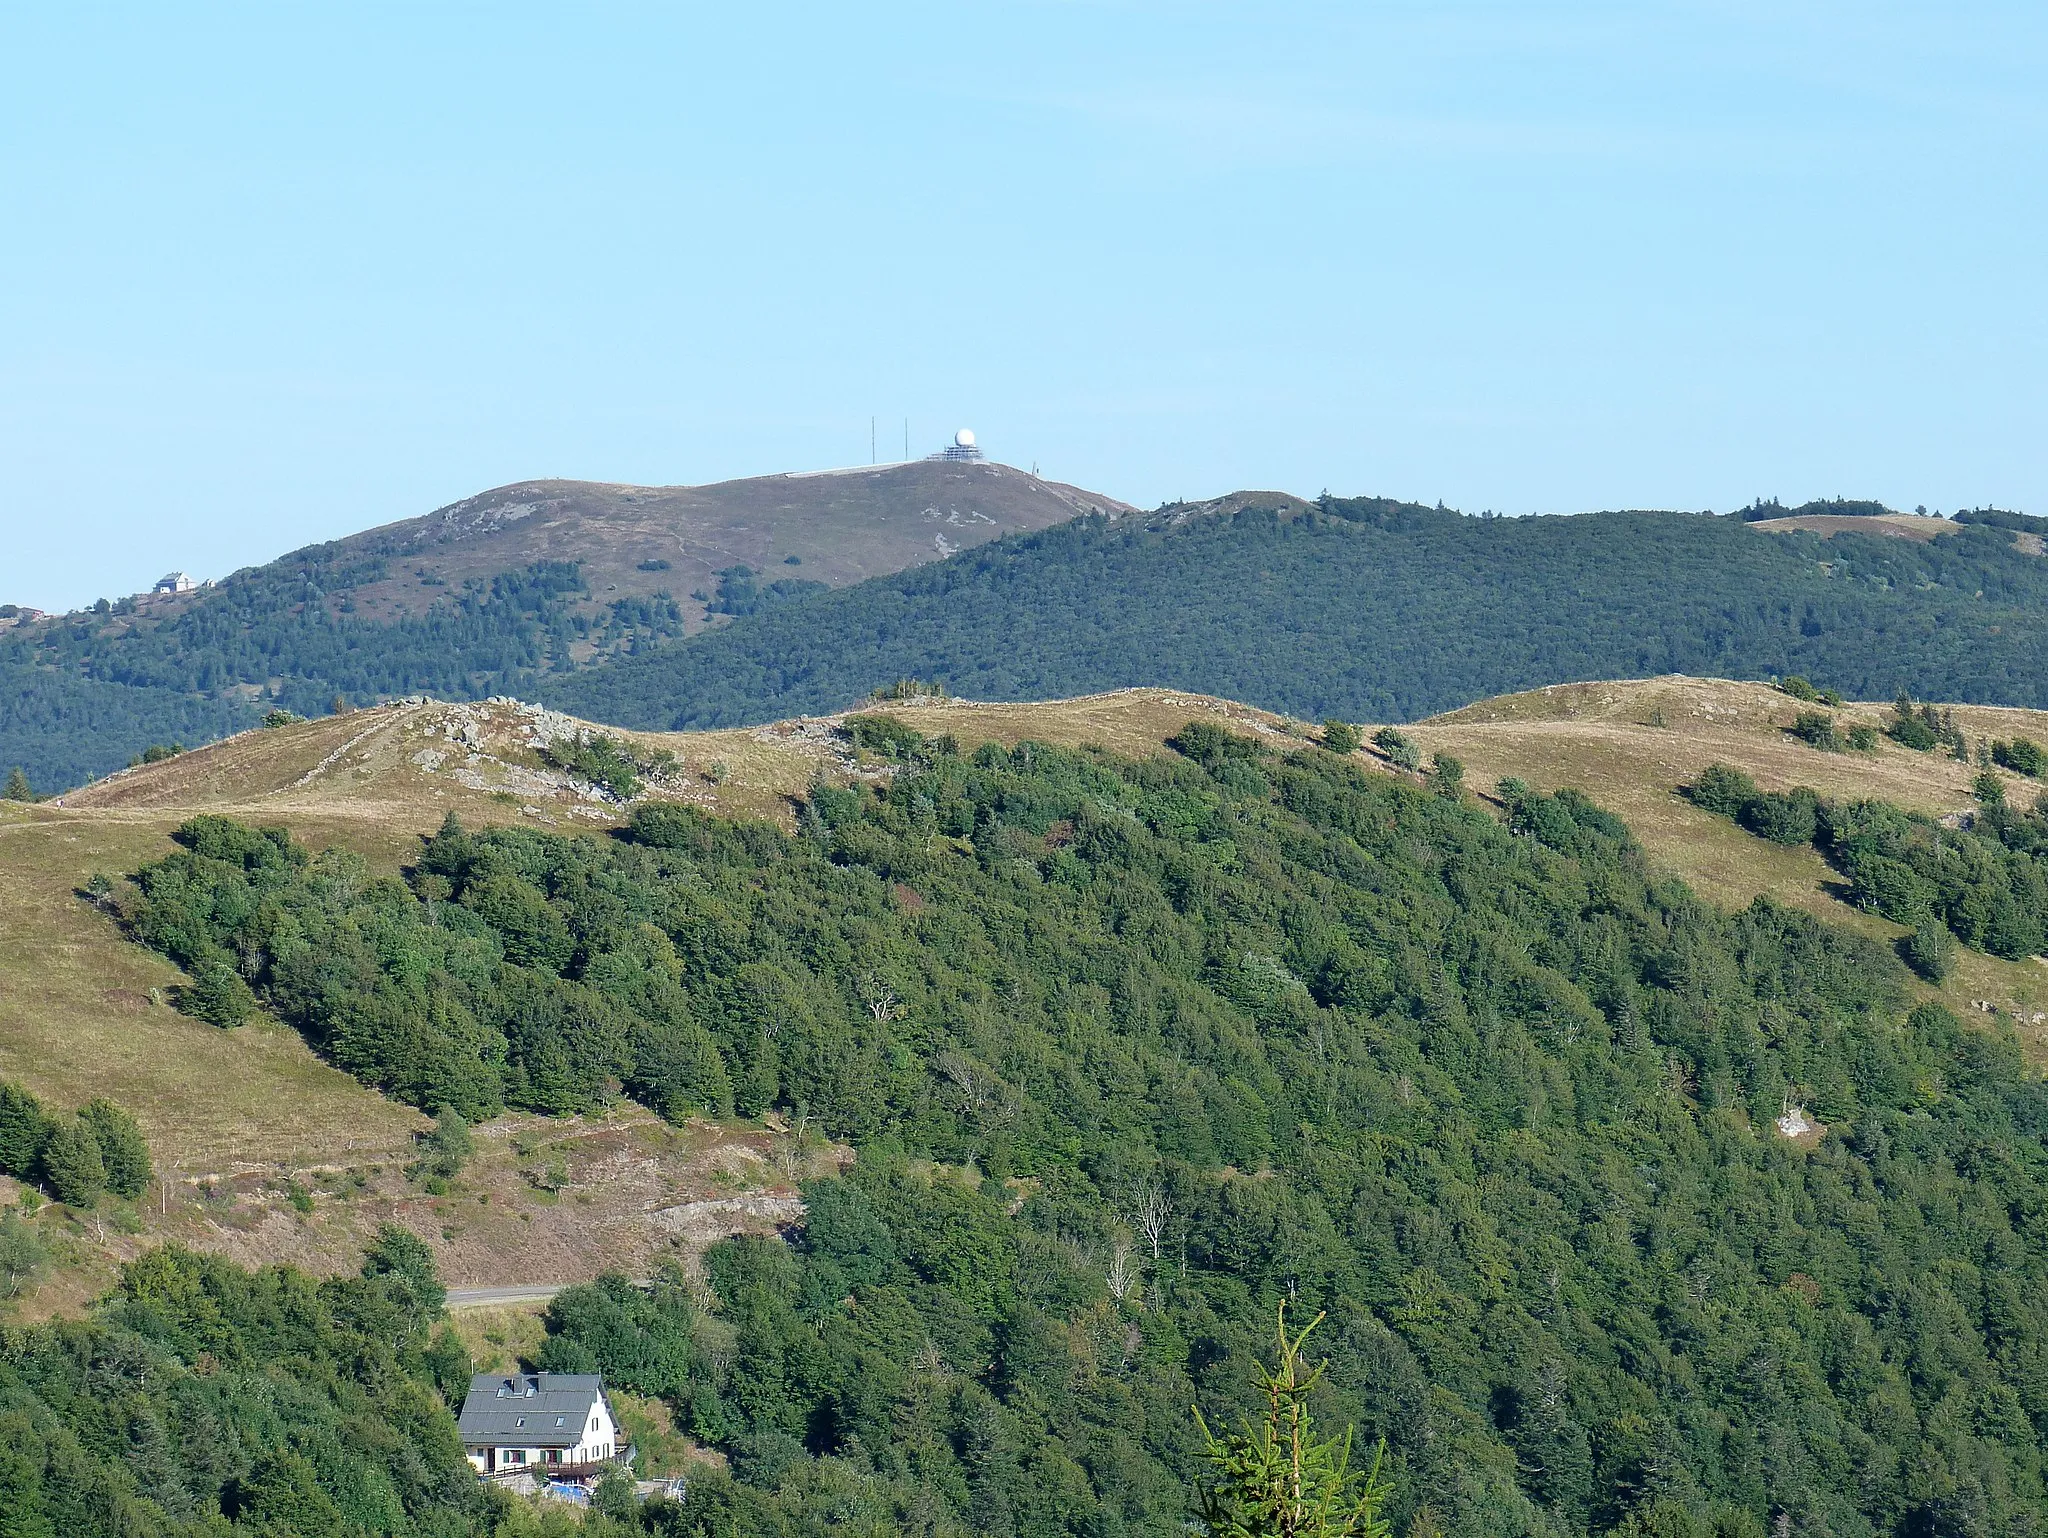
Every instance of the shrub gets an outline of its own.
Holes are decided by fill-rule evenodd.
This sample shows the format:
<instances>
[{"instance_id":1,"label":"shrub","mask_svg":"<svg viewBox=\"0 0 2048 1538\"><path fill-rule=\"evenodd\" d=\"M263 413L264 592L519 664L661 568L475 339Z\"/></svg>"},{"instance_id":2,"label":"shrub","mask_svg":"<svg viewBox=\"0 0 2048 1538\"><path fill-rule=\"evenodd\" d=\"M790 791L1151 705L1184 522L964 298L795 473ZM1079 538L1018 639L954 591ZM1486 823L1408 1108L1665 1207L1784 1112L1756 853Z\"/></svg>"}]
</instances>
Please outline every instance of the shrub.
<instances>
[{"instance_id":1,"label":"shrub","mask_svg":"<svg viewBox=\"0 0 2048 1538\"><path fill-rule=\"evenodd\" d=\"M0 1299L13 1299L32 1289L38 1273L48 1258L48 1251L36 1231L12 1211L0 1214ZM28 1532L36 1529L18 1528L14 1531Z\"/></svg>"},{"instance_id":2,"label":"shrub","mask_svg":"<svg viewBox=\"0 0 2048 1538\"><path fill-rule=\"evenodd\" d=\"M1356 727L1346 722L1332 719L1324 721L1322 728L1321 745L1333 753L1348 755L1357 751L1361 744L1361 735Z\"/></svg>"},{"instance_id":3,"label":"shrub","mask_svg":"<svg viewBox=\"0 0 2048 1538\"><path fill-rule=\"evenodd\" d=\"M1930 913L1934 888L1903 861L1868 852L1854 859L1851 866L1852 899L1859 906L1902 924L1914 925Z\"/></svg>"},{"instance_id":4,"label":"shrub","mask_svg":"<svg viewBox=\"0 0 2048 1538\"><path fill-rule=\"evenodd\" d=\"M291 711L282 708L271 710L262 719L261 726L272 729L280 728L299 723L303 718Z\"/></svg>"},{"instance_id":5,"label":"shrub","mask_svg":"<svg viewBox=\"0 0 2048 1538\"><path fill-rule=\"evenodd\" d=\"M639 775L644 766L627 744L605 734L584 732L572 737L558 739L541 749L541 757L553 766L590 781L621 801L632 800L643 788Z\"/></svg>"},{"instance_id":6,"label":"shrub","mask_svg":"<svg viewBox=\"0 0 2048 1538\"><path fill-rule=\"evenodd\" d=\"M1744 772L1724 764L1714 764L1702 771L1694 783L1686 789L1687 798L1704 810L1733 819L1739 818L1744 808L1759 795L1759 789L1753 779Z\"/></svg>"},{"instance_id":7,"label":"shrub","mask_svg":"<svg viewBox=\"0 0 2048 1538\"><path fill-rule=\"evenodd\" d=\"M1909 694L1902 689L1893 706L1894 718L1885 728L1886 733L1902 745L1917 751L1930 751L1947 742L1960 756L1963 750L1962 734L1955 726L1951 712L1937 712L1932 705L1915 706Z\"/></svg>"},{"instance_id":8,"label":"shrub","mask_svg":"<svg viewBox=\"0 0 2048 1538\"><path fill-rule=\"evenodd\" d=\"M1930 751L1939 745L1939 739L1933 730L1916 716L1904 716L1896 719L1886 727L1888 735L1905 747L1919 751Z\"/></svg>"},{"instance_id":9,"label":"shrub","mask_svg":"<svg viewBox=\"0 0 2048 1538\"><path fill-rule=\"evenodd\" d=\"M1833 752L1843 750L1844 744L1833 717L1823 712L1802 712L1796 718L1790 730L1792 734L1819 750Z\"/></svg>"},{"instance_id":10,"label":"shrub","mask_svg":"<svg viewBox=\"0 0 2048 1538\"><path fill-rule=\"evenodd\" d=\"M856 746L898 761L906 760L914 756L925 740L921 734L898 719L887 715L864 715L850 718L844 727L848 736Z\"/></svg>"},{"instance_id":11,"label":"shrub","mask_svg":"<svg viewBox=\"0 0 2048 1538\"><path fill-rule=\"evenodd\" d=\"M242 1023L254 1007L254 997L246 982L226 959L210 958L200 963L192 982L179 991L178 1006L185 1013L225 1028L231 1028Z\"/></svg>"},{"instance_id":12,"label":"shrub","mask_svg":"<svg viewBox=\"0 0 2048 1538\"><path fill-rule=\"evenodd\" d=\"M1439 796L1454 799L1460 795L1463 787L1464 767L1461 761L1450 755L1440 751L1433 755L1430 776L1432 787Z\"/></svg>"},{"instance_id":13,"label":"shrub","mask_svg":"<svg viewBox=\"0 0 2048 1538\"><path fill-rule=\"evenodd\" d=\"M4 791L0 793L0 799L22 802L31 802L36 799L24 770L17 765L9 774Z\"/></svg>"},{"instance_id":14,"label":"shrub","mask_svg":"<svg viewBox=\"0 0 2048 1538\"><path fill-rule=\"evenodd\" d=\"M1197 720L1188 722L1167 744L1176 751L1213 772L1234 759L1250 760L1257 756L1257 746L1253 741L1214 722Z\"/></svg>"},{"instance_id":15,"label":"shrub","mask_svg":"<svg viewBox=\"0 0 2048 1538\"><path fill-rule=\"evenodd\" d=\"M677 850L692 849L709 850L716 836L707 818L693 808L668 802L655 802L635 808L628 822L625 834L633 841L652 848Z\"/></svg>"},{"instance_id":16,"label":"shrub","mask_svg":"<svg viewBox=\"0 0 2048 1538\"><path fill-rule=\"evenodd\" d=\"M434 1126L417 1136L424 1155L409 1171L418 1178L438 1178L444 1182L457 1176L475 1147L468 1123L454 1107L444 1105L436 1112Z\"/></svg>"},{"instance_id":17,"label":"shrub","mask_svg":"<svg viewBox=\"0 0 2048 1538\"><path fill-rule=\"evenodd\" d=\"M1994 763L2030 777L2040 778L2048 767L2048 755L2040 745L2024 737L2017 737L2010 742L1994 741L1990 750Z\"/></svg>"},{"instance_id":18,"label":"shrub","mask_svg":"<svg viewBox=\"0 0 2048 1538\"><path fill-rule=\"evenodd\" d=\"M1878 734L1876 729L1866 724L1858 724L1850 728L1846 735L1846 743L1849 750L1859 752L1873 752L1878 746Z\"/></svg>"},{"instance_id":19,"label":"shrub","mask_svg":"<svg viewBox=\"0 0 2048 1538\"><path fill-rule=\"evenodd\" d=\"M1945 924L1930 914L1921 918L1911 933L1900 940L1899 945L1900 955L1914 971L1930 982L1939 984L1953 971L1958 949L1957 941Z\"/></svg>"},{"instance_id":20,"label":"shrub","mask_svg":"<svg viewBox=\"0 0 2048 1538\"><path fill-rule=\"evenodd\" d=\"M1799 675L1789 675L1779 680L1777 687L1779 691L1797 700L1804 702L1817 702L1821 695L1807 679Z\"/></svg>"},{"instance_id":21,"label":"shrub","mask_svg":"<svg viewBox=\"0 0 2048 1538\"><path fill-rule=\"evenodd\" d=\"M1740 819L1744 827L1772 842L1788 846L1811 842L1818 827L1819 801L1815 792L1804 786L1787 793L1764 792L1758 795L1743 808Z\"/></svg>"},{"instance_id":22,"label":"shrub","mask_svg":"<svg viewBox=\"0 0 2048 1538\"><path fill-rule=\"evenodd\" d=\"M1398 767L1412 771L1419 769L1421 764L1420 751L1411 739L1391 726L1385 726L1375 733L1372 743Z\"/></svg>"},{"instance_id":23,"label":"shrub","mask_svg":"<svg viewBox=\"0 0 2048 1538\"><path fill-rule=\"evenodd\" d=\"M592 1491L591 1506L596 1513L615 1522L630 1522L637 1529L640 1500L633 1475L621 1466L614 1464L606 1468L600 1475Z\"/></svg>"}]
</instances>

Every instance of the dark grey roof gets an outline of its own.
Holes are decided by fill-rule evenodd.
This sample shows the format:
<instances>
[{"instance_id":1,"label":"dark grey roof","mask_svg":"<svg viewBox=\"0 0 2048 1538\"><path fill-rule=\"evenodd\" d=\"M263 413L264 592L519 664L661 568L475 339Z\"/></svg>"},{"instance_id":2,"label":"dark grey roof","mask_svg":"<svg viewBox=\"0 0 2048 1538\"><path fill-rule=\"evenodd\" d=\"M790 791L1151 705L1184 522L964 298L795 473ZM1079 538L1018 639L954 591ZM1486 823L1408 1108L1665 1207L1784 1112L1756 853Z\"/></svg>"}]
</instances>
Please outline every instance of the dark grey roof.
<instances>
[{"instance_id":1,"label":"dark grey roof","mask_svg":"<svg viewBox=\"0 0 2048 1538\"><path fill-rule=\"evenodd\" d=\"M581 1440L602 1390L602 1376L595 1374L499 1374L474 1375L459 1417L458 1430L466 1445L571 1446Z\"/></svg>"}]
</instances>

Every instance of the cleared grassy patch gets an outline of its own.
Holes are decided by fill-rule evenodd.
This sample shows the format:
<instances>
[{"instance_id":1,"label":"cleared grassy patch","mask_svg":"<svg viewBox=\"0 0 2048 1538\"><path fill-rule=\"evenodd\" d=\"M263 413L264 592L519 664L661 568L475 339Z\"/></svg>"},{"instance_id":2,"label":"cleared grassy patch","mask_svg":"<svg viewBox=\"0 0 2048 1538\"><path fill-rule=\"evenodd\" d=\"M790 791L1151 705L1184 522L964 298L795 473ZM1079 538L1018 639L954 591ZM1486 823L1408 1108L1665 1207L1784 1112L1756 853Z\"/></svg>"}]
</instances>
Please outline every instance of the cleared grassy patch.
<instances>
[{"instance_id":1,"label":"cleared grassy patch","mask_svg":"<svg viewBox=\"0 0 2048 1538\"><path fill-rule=\"evenodd\" d=\"M547 1304L540 1301L461 1309L451 1313L451 1325L470 1356L472 1372L510 1372L532 1364L546 1333L541 1319Z\"/></svg>"}]
</instances>

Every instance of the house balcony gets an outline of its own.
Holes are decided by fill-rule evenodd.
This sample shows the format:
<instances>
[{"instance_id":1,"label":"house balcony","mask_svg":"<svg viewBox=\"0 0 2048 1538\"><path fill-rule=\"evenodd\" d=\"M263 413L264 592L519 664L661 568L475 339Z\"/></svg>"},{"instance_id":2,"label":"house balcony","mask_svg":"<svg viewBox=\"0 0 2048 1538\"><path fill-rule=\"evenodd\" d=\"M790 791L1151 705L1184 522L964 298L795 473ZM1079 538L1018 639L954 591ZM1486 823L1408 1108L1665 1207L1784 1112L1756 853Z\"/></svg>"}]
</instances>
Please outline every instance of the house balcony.
<instances>
[{"instance_id":1,"label":"house balcony","mask_svg":"<svg viewBox=\"0 0 2048 1538\"><path fill-rule=\"evenodd\" d=\"M575 1462L566 1461L554 1462L538 1459L521 1464L501 1465L491 1472L477 1472L478 1479L486 1483L506 1485L537 1479L548 1482L569 1484L593 1482L607 1469L615 1467L631 1468L637 1460L637 1447L628 1445L610 1458Z\"/></svg>"}]
</instances>

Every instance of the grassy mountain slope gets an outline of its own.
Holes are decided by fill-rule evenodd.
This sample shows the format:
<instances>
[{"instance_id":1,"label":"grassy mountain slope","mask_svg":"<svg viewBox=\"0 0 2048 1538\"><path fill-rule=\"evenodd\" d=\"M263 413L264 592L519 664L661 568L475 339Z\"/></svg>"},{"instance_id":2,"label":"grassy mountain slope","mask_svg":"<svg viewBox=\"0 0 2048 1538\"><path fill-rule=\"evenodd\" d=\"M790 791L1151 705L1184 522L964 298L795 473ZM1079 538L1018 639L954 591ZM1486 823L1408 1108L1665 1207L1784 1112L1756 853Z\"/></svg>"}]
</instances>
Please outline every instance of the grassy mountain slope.
<instances>
[{"instance_id":1,"label":"grassy mountain slope","mask_svg":"<svg viewBox=\"0 0 2048 1538\"><path fill-rule=\"evenodd\" d=\"M440 1204L392 1179L423 1120L318 1061L295 1033L265 1016L230 1036L170 1008L177 968L131 942L76 895L95 870L119 876L169 852L168 832L198 811L287 828L314 847L357 848L382 872L401 868L451 809L471 824L599 831L618 822L619 807L591 799L533 753L534 728L555 718L506 706L413 703L243 734L33 807L0 803L0 901L8 942L0 951L0 1072L67 1106L102 1093L137 1111L173 1182L170 1222L147 1229L223 1245L252 1261L287 1252L344 1257L377 1212L398 1212L437 1236ZM1690 806L1675 791L1708 762L1736 763L1770 788L1808 783L1835 794L1872 794L1939 814L1969 804L1968 772L1942 759L1885 744L1876 755L1819 754L1784 732L1798 705L1764 686L1680 678L1557 688L1494 701L1408 728L1425 749L1456 753L1479 788L1514 773L1546 789L1576 785L1627 818L1654 864L1732 909L1762 894L1888 943L1902 931L1832 895L1840 885L1812 850L1772 846ZM1035 740L1143 757L1194 717L1209 717L1267 742L1298 743L1313 729L1280 716L1172 690L1131 690L1087 699L1008 705L918 699L884 706L930 736L953 735L964 748ZM869 774L827 720L794 720L763 728L627 736L639 749L677 752L684 772L658 796L724 815L766 816L789 826L812 780ZM1936 996L1968 1019L1978 999L2030 1013L2047 994L2037 968L1970 954ZM383 1167L386 1206L321 1203L312 1231L289 1215L284 1186L296 1170ZM436 1240L456 1281L522 1280L474 1210L460 1242ZM509 1143L536 1123L515 1112L484 1142L498 1199L512 1215L534 1199ZM664 1144L646 1118L640 1132L690 1192L710 1193L709 1145ZM1964 706L1957 713L1969 734L2048 736L2048 716ZM195 1192L206 1176L239 1182L239 1227L218 1228ZM47 1294L47 1307L76 1297L130 1241L115 1236L111 1250L94 1240L77 1279ZM546 1252L565 1278L588 1273L570 1225ZM2048 1060L2038 1026L2020 1029L2028 1051ZM592 1210L556 1205L538 1214L552 1223ZM1878 706L1850 706L1843 714L1878 719ZM2030 800L2027 785L2013 777L2013 800ZM564 1147L596 1147L575 1131Z\"/></svg>"},{"instance_id":2,"label":"grassy mountain slope","mask_svg":"<svg viewBox=\"0 0 2048 1538\"><path fill-rule=\"evenodd\" d=\"M361 612L383 618L425 612L435 595L422 576L454 585L543 562L579 561L595 600L669 592L682 604L692 629L708 620L701 601L684 597L694 590L716 591L718 572L742 564L769 578L794 577L837 587L943 557L1008 533L1036 530L1090 511L1127 512L1122 502L998 464L915 461L886 466L756 477L699 486L650 487L542 479L495 488L419 518L372 529L337 542L342 551L404 564L357 591Z\"/></svg>"},{"instance_id":3,"label":"grassy mountain slope","mask_svg":"<svg viewBox=\"0 0 2048 1538\"><path fill-rule=\"evenodd\" d=\"M1720 905L1739 909L1761 894L1890 944L1906 931L1844 902L1844 883L1810 847L1785 848L1757 838L1686 801L1680 790L1712 763L1736 765L1772 791L1809 786L1830 797L1880 799L1910 810L1944 817L1972 809L1975 768L1938 753L1914 752L1883 738L1873 754L1819 752L1788 730L1797 715L1810 708L1765 685L1679 676L1556 686L1475 704L1404 728L1426 752L1447 751L1463 761L1473 782L1487 787L1512 774L1546 789L1574 786L1623 818L1656 862ZM2048 1035L2030 1017L2048 1007L2048 969L1966 951L1938 995L1955 1012L1981 1019L1983 1002L2014 1021L2030 1052L2048 1063ZM2040 737L2048 727L2048 713L2008 708L1957 706L1955 719L1970 738ZM1855 702L1834 713L1843 725L1885 723L1890 707ZM2011 802L2030 807L2043 786L2001 769Z\"/></svg>"},{"instance_id":4,"label":"grassy mountain slope","mask_svg":"<svg viewBox=\"0 0 2048 1538\"><path fill-rule=\"evenodd\" d=\"M1887 697L1901 684L1926 697L2048 705L2048 563L2024 552L2010 530L1910 521L1946 531L1926 542L1846 530L1831 535L1673 512L1488 520L1392 502L1328 500L1317 508L1283 497L1249 494L1138 518L1082 520L833 593L545 686L544 697L580 715L641 727L719 725L839 708L879 684L904 677L943 680L954 692L982 698L1045 698L1142 683L1203 691L1310 718L1413 719L1508 691L1559 681L1674 672L1756 677L1798 671L1854 697Z\"/></svg>"},{"instance_id":5,"label":"grassy mountain slope","mask_svg":"<svg viewBox=\"0 0 2048 1538\"><path fill-rule=\"evenodd\" d=\"M677 1133L641 1111L557 1122L513 1112L479 1130L480 1152L463 1205L428 1196L399 1177L426 1120L318 1060L295 1032L264 1014L230 1034L180 1013L171 1002L184 977L165 959L129 942L79 895L95 871L118 877L173 851L168 833L197 812L286 828L313 847L359 850L378 873L398 871L451 810L475 827L510 822L538 828L601 830L618 822L619 807L593 798L533 752L534 726L559 719L504 706L400 703L235 736L37 805L0 804L0 1074L65 1107L103 1094L138 1114L170 1186L142 1207L138 1234L87 1228L70 1234L63 1273L36 1296L36 1310L71 1307L103 1285L116 1261L165 1236L257 1263L288 1257L305 1266L345 1266L378 1221L391 1217L422 1232L455 1284L575 1280L608 1263L639 1272L672 1235L644 1215L701 1202L787 1193L786 1176L774 1173L775 1138L759 1126L711 1126ZM784 817L818 771L846 772L852 761L824 724L789 722L770 730L632 737L639 747L678 751L686 772L662 797L728 814ZM1262 717L1215 703L1151 695L1057 706L983 707L961 726L967 740L1101 742L1131 753L1153 751L1196 710L1245 725ZM558 1201L536 1190L523 1173L559 1152L576 1184ZM302 1218L287 1200L292 1180L316 1191L317 1209ZM370 1170L368 1189L331 1197L329 1185ZM650 1180L620 1177L640 1164L652 1167ZM0 1175L0 1205L12 1198L12 1183ZM757 1220L709 1212L702 1222ZM202 1201L203 1182L228 1195Z\"/></svg>"},{"instance_id":6,"label":"grassy mountain slope","mask_svg":"<svg viewBox=\"0 0 2048 1538\"><path fill-rule=\"evenodd\" d=\"M149 744L200 743L249 725L273 705L308 715L325 713L336 694L358 703L421 691L459 699L531 691L536 678L633 651L801 593L930 560L1008 532L1038 529L1088 510L1123 511L1123 504L999 465L920 463L854 471L756 478L702 487L651 488L535 481L486 492L433 514L298 551L193 593L124 599L101 610L30 621L0 620L0 773L19 764L46 794L114 769Z\"/></svg>"},{"instance_id":7,"label":"grassy mountain slope","mask_svg":"<svg viewBox=\"0 0 2048 1538\"><path fill-rule=\"evenodd\" d=\"M77 820L165 825L195 805L259 821L328 816L327 838L432 828L442 809L517 827L438 835L402 887L263 856L266 903L242 902L240 868L187 838L198 885L152 887L285 998L317 957L287 954L318 910L352 914L340 1005L397 998L430 940L472 947L428 986L450 1011L558 968L563 995L643 1009L654 967L716 1040L735 1099L804 1114L861 1155L847 1171L807 1182L804 1236L714 1247L697 1286L583 1291L550 1313L537 1359L564 1371L601 1367L725 1456L663 1532L882 1531L1183 1532L1194 1445L1187 1405L1232 1420L1280 1304L1328 1312L1325 1414L1388 1441L1399 1531L1427 1504L1443 1531L1761 1536L1774 1525L1856 1536L2030 1531L2048 1502L2038 1427L2048 1420L2047 1094L2011 1032L1910 1005L1923 996L1882 944L1772 902L1717 912L1667 877L1696 841L1667 817L1652 848L1583 798L1518 794L1510 808L1445 796L1372 758L1321 751L1301 724L1194 697L1140 692L1038 707L905 702L845 739L825 720L656 740L683 763L620 838L554 838L618 810L548 776L533 741L568 725L529 709L409 704L239 739L7 819L61 861ZM1774 699L1746 686L1670 680L1504 701L1413 733L1534 778L1585 773L1653 810L1697 754L1793 771ZM1812 783L1838 772L1903 795L1926 758L1883 746L1871 757L1812 754ZM479 1193L460 1186L415 1221L461 1229ZM594 1201L638 1165L626 1150L588 1185ZM696 813L769 808L783 831ZM1722 869L1726 892L1785 873ZM1047 744L1113 740L1111 755Z\"/></svg>"}]
</instances>

